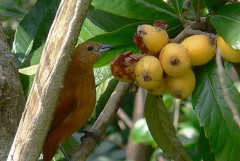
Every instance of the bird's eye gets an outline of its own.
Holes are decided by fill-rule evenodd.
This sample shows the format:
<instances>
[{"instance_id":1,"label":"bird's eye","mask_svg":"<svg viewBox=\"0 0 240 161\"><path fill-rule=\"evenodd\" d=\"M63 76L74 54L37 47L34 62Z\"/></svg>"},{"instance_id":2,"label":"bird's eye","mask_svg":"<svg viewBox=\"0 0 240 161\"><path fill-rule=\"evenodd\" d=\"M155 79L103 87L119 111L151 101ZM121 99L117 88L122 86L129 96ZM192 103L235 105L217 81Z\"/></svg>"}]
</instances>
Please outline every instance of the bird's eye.
<instances>
[{"instance_id":1,"label":"bird's eye","mask_svg":"<svg viewBox=\"0 0 240 161\"><path fill-rule=\"evenodd\" d=\"M90 51L91 51L95 48L92 46L88 46L87 50Z\"/></svg>"}]
</instances>

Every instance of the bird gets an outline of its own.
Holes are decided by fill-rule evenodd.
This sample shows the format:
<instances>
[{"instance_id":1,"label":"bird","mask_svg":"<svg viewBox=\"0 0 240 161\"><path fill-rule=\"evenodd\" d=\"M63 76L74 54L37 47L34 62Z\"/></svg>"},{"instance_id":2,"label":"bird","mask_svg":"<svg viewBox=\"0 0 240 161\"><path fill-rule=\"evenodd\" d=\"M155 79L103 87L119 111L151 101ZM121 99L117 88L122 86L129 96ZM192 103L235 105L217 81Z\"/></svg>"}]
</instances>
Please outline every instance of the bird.
<instances>
[{"instance_id":1,"label":"bird","mask_svg":"<svg viewBox=\"0 0 240 161\"><path fill-rule=\"evenodd\" d=\"M96 92L94 75L93 71L93 67L96 61L100 58L102 54L109 50L114 46L110 45L104 45L97 42L90 41L86 41L75 48L71 61L65 74L64 79L63 88L61 89L57 105L55 109L53 120L43 146L43 161L51 161L55 154L60 144L75 132L82 128L86 123L91 116L93 112L96 100Z\"/></svg>"}]
</instances>

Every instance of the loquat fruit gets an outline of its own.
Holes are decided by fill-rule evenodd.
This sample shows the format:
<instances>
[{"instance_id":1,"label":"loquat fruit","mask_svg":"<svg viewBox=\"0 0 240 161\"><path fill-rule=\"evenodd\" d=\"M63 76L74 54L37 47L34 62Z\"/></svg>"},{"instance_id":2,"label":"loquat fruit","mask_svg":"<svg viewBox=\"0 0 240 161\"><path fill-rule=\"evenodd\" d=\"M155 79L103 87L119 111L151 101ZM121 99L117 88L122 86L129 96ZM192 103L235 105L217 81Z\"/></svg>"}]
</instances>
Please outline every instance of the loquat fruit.
<instances>
[{"instance_id":1,"label":"loquat fruit","mask_svg":"<svg viewBox=\"0 0 240 161\"><path fill-rule=\"evenodd\" d=\"M205 35L193 35L183 40L181 44L187 49L191 57L191 62L193 66L197 66L206 64L207 63L215 56L216 52L216 46L213 40L207 36Z\"/></svg>"},{"instance_id":2,"label":"loquat fruit","mask_svg":"<svg viewBox=\"0 0 240 161\"><path fill-rule=\"evenodd\" d=\"M175 43L169 43L163 48L159 56L159 59L164 71L167 75L173 76L177 76L181 75L187 71L191 68L191 58L186 48L179 44Z\"/></svg>"},{"instance_id":3,"label":"loquat fruit","mask_svg":"<svg viewBox=\"0 0 240 161\"><path fill-rule=\"evenodd\" d=\"M196 80L194 72L190 69L182 75L178 77L176 77L166 76L166 81L168 85L168 87L167 85L168 90L173 97L181 99L184 99L190 96L195 88Z\"/></svg>"},{"instance_id":4,"label":"loquat fruit","mask_svg":"<svg viewBox=\"0 0 240 161\"><path fill-rule=\"evenodd\" d=\"M156 88L146 90L150 93L150 94L159 96L164 94L167 90L167 84L165 79L163 77L162 80L160 82L159 86Z\"/></svg>"},{"instance_id":5,"label":"loquat fruit","mask_svg":"<svg viewBox=\"0 0 240 161\"><path fill-rule=\"evenodd\" d=\"M151 89L159 87L161 80L163 76L163 72L162 67L159 61L156 57L150 55L146 55L140 59L135 68L135 72L134 72L136 79L136 81L137 85L143 88L147 89Z\"/></svg>"},{"instance_id":6,"label":"loquat fruit","mask_svg":"<svg viewBox=\"0 0 240 161\"><path fill-rule=\"evenodd\" d=\"M230 45L220 36L218 36L217 41L217 45L221 51L222 58L230 62L236 63L240 62L240 50L238 49L233 49L231 45Z\"/></svg>"},{"instance_id":7,"label":"loquat fruit","mask_svg":"<svg viewBox=\"0 0 240 161\"><path fill-rule=\"evenodd\" d=\"M139 25L137 29L137 31L134 37L135 42L136 44L143 53L150 55L154 55L159 54L159 53L161 50L169 41L168 33L163 29L162 29L159 27L157 27L145 24L146 25Z\"/></svg>"}]
</instances>

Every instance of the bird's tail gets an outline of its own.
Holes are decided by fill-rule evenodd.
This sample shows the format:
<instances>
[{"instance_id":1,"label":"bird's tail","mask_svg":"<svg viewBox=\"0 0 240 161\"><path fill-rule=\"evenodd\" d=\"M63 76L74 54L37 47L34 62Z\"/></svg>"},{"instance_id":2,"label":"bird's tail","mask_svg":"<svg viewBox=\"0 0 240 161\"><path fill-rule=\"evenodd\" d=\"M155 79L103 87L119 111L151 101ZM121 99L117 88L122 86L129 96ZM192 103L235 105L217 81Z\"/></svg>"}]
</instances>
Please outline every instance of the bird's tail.
<instances>
[{"instance_id":1,"label":"bird's tail","mask_svg":"<svg viewBox=\"0 0 240 161\"><path fill-rule=\"evenodd\" d=\"M57 144L59 143L52 140L49 140L47 137L47 141L46 139L43 149L43 161L51 161L54 156L56 153L59 145Z\"/></svg>"}]
</instances>

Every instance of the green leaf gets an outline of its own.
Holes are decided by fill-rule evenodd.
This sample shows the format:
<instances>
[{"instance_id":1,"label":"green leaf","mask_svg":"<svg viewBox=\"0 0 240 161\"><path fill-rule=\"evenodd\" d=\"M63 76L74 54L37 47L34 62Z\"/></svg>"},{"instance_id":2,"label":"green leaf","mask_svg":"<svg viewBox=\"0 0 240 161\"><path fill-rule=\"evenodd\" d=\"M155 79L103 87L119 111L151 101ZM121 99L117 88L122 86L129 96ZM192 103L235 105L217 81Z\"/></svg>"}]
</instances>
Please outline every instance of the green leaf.
<instances>
[{"instance_id":1,"label":"green leaf","mask_svg":"<svg viewBox=\"0 0 240 161\"><path fill-rule=\"evenodd\" d=\"M220 84L219 79L217 72L217 66L214 60L206 65L198 68L195 73L197 73L196 78L197 82L195 90L192 96L192 100L193 106L197 114L201 124L204 128L205 134L209 141L210 147L215 156L216 160L220 160L224 161L227 160L231 161L235 160L239 160L240 156L240 129L234 119L232 113L227 104L224 98L224 95ZM240 113L240 95L233 83L226 73L223 79L225 79L226 87L230 94L229 96L232 100Z\"/></svg>"},{"instance_id":2,"label":"green leaf","mask_svg":"<svg viewBox=\"0 0 240 161\"><path fill-rule=\"evenodd\" d=\"M119 0L109 0L107 4L104 0L93 0L92 5L98 9L115 14L124 17L139 19L152 20L155 18L169 16L177 20L177 16L172 8L162 1L152 0L127 0L123 1ZM142 12L147 10L150 12Z\"/></svg>"},{"instance_id":3,"label":"green leaf","mask_svg":"<svg viewBox=\"0 0 240 161\"><path fill-rule=\"evenodd\" d=\"M108 0L107 4L105 0L93 0L92 5L98 9L117 15L124 17L137 19L146 20L161 20L166 22L171 27L172 27L180 23L178 17L173 9L167 4L163 1L159 0L123 0L125 1L119 0Z\"/></svg>"},{"instance_id":4,"label":"green leaf","mask_svg":"<svg viewBox=\"0 0 240 161\"><path fill-rule=\"evenodd\" d=\"M30 65L34 65L39 64L41 57L44 46L43 44L42 46L41 46L32 53L32 57L28 57L30 58L26 57L26 59L29 59L30 63Z\"/></svg>"},{"instance_id":5,"label":"green leaf","mask_svg":"<svg viewBox=\"0 0 240 161\"><path fill-rule=\"evenodd\" d=\"M213 9L213 10L225 4L228 0L204 0L205 3L208 8L209 9Z\"/></svg>"},{"instance_id":6,"label":"green leaf","mask_svg":"<svg viewBox=\"0 0 240 161\"><path fill-rule=\"evenodd\" d=\"M32 83L34 79L34 75L28 75L19 73L22 87L24 92L25 97L27 98L28 95L30 91Z\"/></svg>"},{"instance_id":7,"label":"green leaf","mask_svg":"<svg viewBox=\"0 0 240 161\"><path fill-rule=\"evenodd\" d=\"M31 66L24 68L19 69L19 73L23 74L28 75L30 76L35 74L38 68L38 65L34 65L32 66Z\"/></svg>"},{"instance_id":8,"label":"green leaf","mask_svg":"<svg viewBox=\"0 0 240 161\"><path fill-rule=\"evenodd\" d=\"M199 14L203 11L202 10L205 6L205 4L203 0L191 0L191 3L193 8L195 12L195 14Z\"/></svg>"},{"instance_id":9,"label":"green leaf","mask_svg":"<svg viewBox=\"0 0 240 161\"><path fill-rule=\"evenodd\" d=\"M27 12L26 10L15 3L13 2L8 2L0 1L0 14L2 18L2 16L6 17L19 18L25 17L24 16Z\"/></svg>"},{"instance_id":10,"label":"green leaf","mask_svg":"<svg viewBox=\"0 0 240 161\"><path fill-rule=\"evenodd\" d=\"M232 45L232 47L236 49L240 49L240 14L235 14L238 13L240 10L240 3L233 3L235 4L230 4L222 7L217 10L216 11L216 12L210 15L209 14L210 21L216 30L219 35L223 37L225 41Z\"/></svg>"},{"instance_id":11,"label":"green leaf","mask_svg":"<svg viewBox=\"0 0 240 161\"><path fill-rule=\"evenodd\" d=\"M102 83L106 80L112 76L111 69L110 71L110 66L102 66L104 67L94 68L95 84L97 86Z\"/></svg>"},{"instance_id":12,"label":"green leaf","mask_svg":"<svg viewBox=\"0 0 240 161\"><path fill-rule=\"evenodd\" d=\"M77 150L79 146L79 143L74 139L75 138L71 136L71 137L68 138L68 139L63 142L62 146L67 154L70 156L72 156Z\"/></svg>"},{"instance_id":13,"label":"green leaf","mask_svg":"<svg viewBox=\"0 0 240 161\"><path fill-rule=\"evenodd\" d=\"M78 42L82 42L87 40L91 38L100 34L103 34L107 32L111 32L119 29L131 23L135 23L140 21L141 20L127 18L114 15L108 12L106 12L93 8L91 8L88 13L86 20L84 22L80 35L80 41Z\"/></svg>"},{"instance_id":14,"label":"green leaf","mask_svg":"<svg viewBox=\"0 0 240 161\"><path fill-rule=\"evenodd\" d=\"M184 149L183 146L179 140L176 136L176 132L168 112L165 107L162 100L158 97L148 94L146 99L145 106L145 114L147 123L150 131L155 141L158 145L163 151L165 153L174 160L179 161L191 161L190 157L188 155Z\"/></svg>"},{"instance_id":15,"label":"green leaf","mask_svg":"<svg viewBox=\"0 0 240 161\"><path fill-rule=\"evenodd\" d=\"M98 61L95 65L95 67L100 67L106 65L107 65L118 55L124 52L129 50L138 51L138 48L134 45L133 38L135 31L136 33L137 26L141 23L136 23L124 27L116 31L96 36L89 40L100 42L105 44L109 44L114 45L114 48L108 52L103 55Z\"/></svg>"},{"instance_id":16,"label":"green leaf","mask_svg":"<svg viewBox=\"0 0 240 161\"><path fill-rule=\"evenodd\" d=\"M180 19L182 19L182 12L183 4L183 0L171 0L171 3L176 12Z\"/></svg>"},{"instance_id":17,"label":"green leaf","mask_svg":"<svg viewBox=\"0 0 240 161\"><path fill-rule=\"evenodd\" d=\"M202 129L200 134L200 138L199 139L197 148L199 152L204 160L205 161L214 161L215 159L215 157L210 150L209 141L205 136L203 128Z\"/></svg>"},{"instance_id":18,"label":"green leaf","mask_svg":"<svg viewBox=\"0 0 240 161\"><path fill-rule=\"evenodd\" d=\"M35 5L32 9L24 18L20 23L16 30L15 39L13 45L13 51L16 55L20 62L24 63L24 66L28 66L30 62L25 62L26 57L31 57L31 52L35 50L41 46L45 41L49 30L60 2L59 0L47 0L43 1L37 1Z\"/></svg>"},{"instance_id":19,"label":"green leaf","mask_svg":"<svg viewBox=\"0 0 240 161\"><path fill-rule=\"evenodd\" d=\"M109 78L104 81L104 82L97 86L96 91L96 97L97 103L96 101L95 109L94 111L91 119L90 122L93 123L99 115L101 111L102 111L110 97L114 90L118 82L117 80L112 77Z\"/></svg>"}]
</instances>

